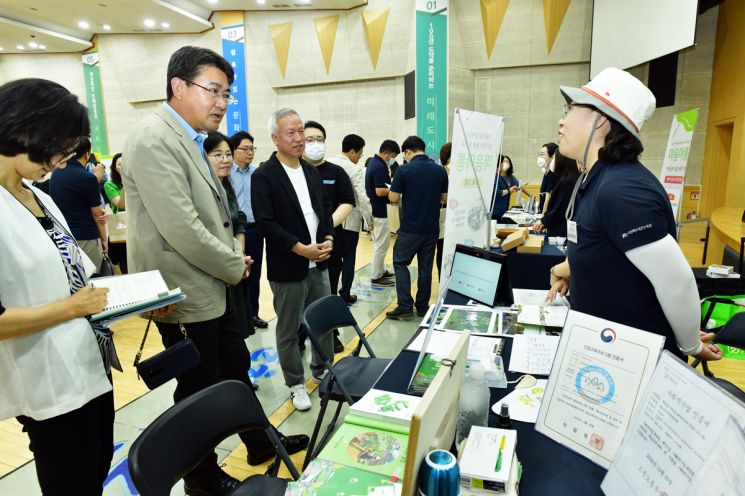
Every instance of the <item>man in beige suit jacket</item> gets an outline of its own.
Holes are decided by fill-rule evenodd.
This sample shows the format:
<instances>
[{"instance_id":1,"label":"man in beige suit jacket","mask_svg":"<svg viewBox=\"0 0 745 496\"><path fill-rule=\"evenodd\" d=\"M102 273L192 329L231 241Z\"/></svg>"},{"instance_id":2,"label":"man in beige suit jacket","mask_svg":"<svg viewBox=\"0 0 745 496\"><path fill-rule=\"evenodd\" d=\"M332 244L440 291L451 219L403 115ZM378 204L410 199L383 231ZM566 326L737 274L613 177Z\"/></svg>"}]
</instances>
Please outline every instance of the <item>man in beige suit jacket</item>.
<instances>
[{"instance_id":1,"label":"man in beige suit jacket","mask_svg":"<svg viewBox=\"0 0 745 496\"><path fill-rule=\"evenodd\" d=\"M233 69L225 59L211 50L187 46L176 51L169 62L167 80L168 101L138 123L128 137L123 154L128 164L123 173L123 182L127 192L128 236L128 255L130 270L134 272L159 269L169 287L180 287L188 297L170 313L155 320L165 346L170 347L184 339L179 323L201 353L201 363L178 378L174 399L178 401L206 387L225 379L238 379L249 385L250 354L241 336L231 300L227 296L228 288L248 275L251 257L245 257L237 241L233 238L229 211L225 192L204 154L202 143L207 131L216 131L232 98L228 90L234 79ZM212 453L184 478L186 493L192 495L228 495L239 483L218 467L216 454ZM248 451L248 463L262 463L274 456L275 450L264 432L240 433ZM302 436L280 436L289 453L305 448L309 438Z\"/></svg>"}]
</instances>

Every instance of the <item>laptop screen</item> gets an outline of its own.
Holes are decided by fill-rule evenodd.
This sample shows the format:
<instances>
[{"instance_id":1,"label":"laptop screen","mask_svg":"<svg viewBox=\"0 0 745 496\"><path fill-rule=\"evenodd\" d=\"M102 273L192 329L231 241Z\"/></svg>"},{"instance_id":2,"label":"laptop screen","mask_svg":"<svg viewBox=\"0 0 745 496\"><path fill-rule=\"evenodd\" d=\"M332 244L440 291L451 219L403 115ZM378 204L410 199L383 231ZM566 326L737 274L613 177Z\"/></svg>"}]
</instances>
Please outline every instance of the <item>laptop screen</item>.
<instances>
[{"instance_id":1,"label":"laptop screen","mask_svg":"<svg viewBox=\"0 0 745 496\"><path fill-rule=\"evenodd\" d=\"M449 289L473 300L488 306L494 306L497 301L497 293L503 269L504 258L497 254L457 244L452 264Z\"/></svg>"}]
</instances>

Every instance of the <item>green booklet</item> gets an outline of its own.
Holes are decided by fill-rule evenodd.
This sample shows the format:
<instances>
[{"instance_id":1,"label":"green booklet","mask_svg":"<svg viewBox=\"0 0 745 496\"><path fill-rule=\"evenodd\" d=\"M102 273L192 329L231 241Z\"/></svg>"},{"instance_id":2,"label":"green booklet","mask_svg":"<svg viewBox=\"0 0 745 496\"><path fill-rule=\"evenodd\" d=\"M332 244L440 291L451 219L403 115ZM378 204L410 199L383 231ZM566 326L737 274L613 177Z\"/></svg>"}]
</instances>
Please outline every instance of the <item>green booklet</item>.
<instances>
[{"instance_id":1,"label":"green booklet","mask_svg":"<svg viewBox=\"0 0 745 496\"><path fill-rule=\"evenodd\" d=\"M389 477L317 458L311 462L297 481L289 482L284 496L368 496L372 493L376 493L379 488L390 488L400 495L400 487L396 492L396 486L400 486L400 482L392 482Z\"/></svg>"},{"instance_id":2,"label":"green booklet","mask_svg":"<svg viewBox=\"0 0 745 496\"><path fill-rule=\"evenodd\" d=\"M408 439L408 435L398 432L349 423L345 421L320 453L319 458L354 468L373 472L384 476L388 478L395 477L400 480L403 476L404 472Z\"/></svg>"},{"instance_id":3,"label":"green booklet","mask_svg":"<svg viewBox=\"0 0 745 496\"><path fill-rule=\"evenodd\" d=\"M427 353L425 356L407 393L420 396L424 394L428 387L434 379L441 365L441 363L433 358L431 353Z\"/></svg>"}]
</instances>

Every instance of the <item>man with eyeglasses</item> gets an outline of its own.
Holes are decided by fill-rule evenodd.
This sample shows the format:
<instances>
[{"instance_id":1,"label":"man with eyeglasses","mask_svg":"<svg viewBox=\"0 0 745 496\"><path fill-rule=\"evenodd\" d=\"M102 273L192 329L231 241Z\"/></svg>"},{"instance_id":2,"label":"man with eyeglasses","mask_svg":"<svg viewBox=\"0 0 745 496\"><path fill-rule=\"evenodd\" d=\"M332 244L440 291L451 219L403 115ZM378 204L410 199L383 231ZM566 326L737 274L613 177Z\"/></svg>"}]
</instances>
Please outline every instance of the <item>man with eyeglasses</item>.
<instances>
[{"instance_id":1,"label":"man with eyeglasses","mask_svg":"<svg viewBox=\"0 0 745 496\"><path fill-rule=\"evenodd\" d=\"M252 258L253 262L250 274L248 278L249 296L254 326L263 329L268 327L268 323L259 317L260 281L263 257L264 240L257 228L251 204L251 184L252 176L258 167L252 164L256 149L253 136L249 133L244 131L239 131L229 138L230 144L234 148L233 163L229 177L237 198L240 209L246 214L248 223L246 235L246 254Z\"/></svg>"},{"instance_id":2,"label":"man with eyeglasses","mask_svg":"<svg viewBox=\"0 0 745 496\"><path fill-rule=\"evenodd\" d=\"M228 88L234 79L233 69L225 59L209 49L187 46L179 49L172 55L167 68L167 102L136 124L127 139L124 150L128 163L122 174L127 196L129 266L133 272L160 270L169 288L180 287L188 298L176 305L169 314L153 317L166 347L172 347L184 339L183 331L200 353L201 363L179 376L174 398L177 402L207 387L226 379L242 380L252 391L248 373L251 360L227 289L248 276L252 258L244 255L239 242L234 238L225 190L207 159L203 146L207 131L217 131L231 98ZM211 451L184 479L186 495L228 495L239 485L239 481L222 471L217 464L217 455ZM248 450L248 464L262 464L275 456L275 449L264 431L252 431L239 433ZM279 436L288 452L296 452L307 447L308 436Z\"/></svg>"}]
</instances>

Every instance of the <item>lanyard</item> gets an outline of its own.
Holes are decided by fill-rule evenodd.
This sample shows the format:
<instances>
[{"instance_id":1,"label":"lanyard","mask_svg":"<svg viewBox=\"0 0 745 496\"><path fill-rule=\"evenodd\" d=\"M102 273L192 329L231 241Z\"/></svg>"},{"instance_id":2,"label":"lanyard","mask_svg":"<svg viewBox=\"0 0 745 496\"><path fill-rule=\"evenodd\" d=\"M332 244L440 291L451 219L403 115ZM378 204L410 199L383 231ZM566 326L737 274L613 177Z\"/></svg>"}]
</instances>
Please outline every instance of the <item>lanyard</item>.
<instances>
[{"instance_id":1,"label":"lanyard","mask_svg":"<svg viewBox=\"0 0 745 496\"><path fill-rule=\"evenodd\" d=\"M595 133L597 129L597 125L603 114L599 113L594 122L593 127L587 142L584 153L582 165L582 171L574 187L565 215L566 221L571 221L574 215L576 197L580 187L586 178L588 173L586 165L590 146Z\"/></svg>"}]
</instances>

